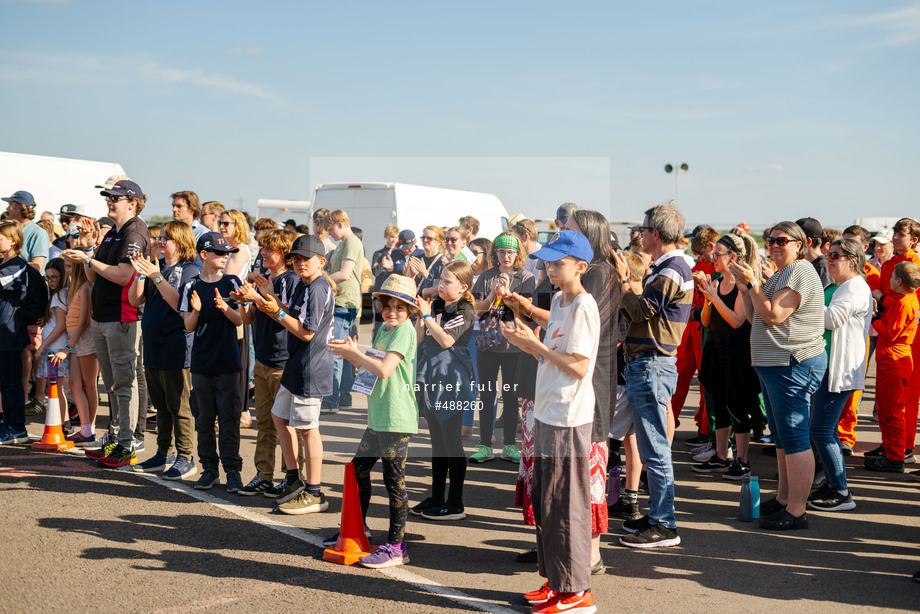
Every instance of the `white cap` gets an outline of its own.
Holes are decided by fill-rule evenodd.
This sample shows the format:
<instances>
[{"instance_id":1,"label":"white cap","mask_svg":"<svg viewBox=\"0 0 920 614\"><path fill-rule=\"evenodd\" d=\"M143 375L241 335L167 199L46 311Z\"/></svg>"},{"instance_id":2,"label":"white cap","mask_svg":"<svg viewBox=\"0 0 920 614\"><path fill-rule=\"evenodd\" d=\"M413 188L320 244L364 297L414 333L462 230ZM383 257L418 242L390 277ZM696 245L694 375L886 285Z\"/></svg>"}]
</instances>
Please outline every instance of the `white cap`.
<instances>
[{"instance_id":1,"label":"white cap","mask_svg":"<svg viewBox=\"0 0 920 614\"><path fill-rule=\"evenodd\" d=\"M102 190L108 190L112 188L118 181L125 180L130 180L129 176L122 174L118 174L109 177L103 185L96 185L95 188Z\"/></svg>"},{"instance_id":2,"label":"white cap","mask_svg":"<svg viewBox=\"0 0 920 614\"><path fill-rule=\"evenodd\" d=\"M873 238L877 243L881 243L883 244L892 242L893 231L890 229L885 229L874 236Z\"/></svg>"},{"instance_id":3,"label":"white cap","mask_svg":"<svg viewBox=\"0 0 920 614\"><path fill-rule=\"evenodd\" d=\"M89 217L95 219L107 215L108 211L107 207L101 203L97 204L95 203L91 204L87 203L76 203L73 214L78 216Z\"/></svg>"}]
</instances>

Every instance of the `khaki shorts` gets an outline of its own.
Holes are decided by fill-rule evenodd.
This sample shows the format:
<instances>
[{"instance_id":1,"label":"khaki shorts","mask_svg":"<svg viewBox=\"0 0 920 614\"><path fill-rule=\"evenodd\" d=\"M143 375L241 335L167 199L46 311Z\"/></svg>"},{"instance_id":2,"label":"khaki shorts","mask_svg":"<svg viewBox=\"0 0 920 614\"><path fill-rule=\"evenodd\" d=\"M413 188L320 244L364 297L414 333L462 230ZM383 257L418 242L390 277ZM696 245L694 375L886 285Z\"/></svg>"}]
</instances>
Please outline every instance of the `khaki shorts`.
<instances>
[{"instance_id":1,"label":"khaki shorts","mask_svg":"<svg viewBox=\"0 0 920 614\"><path fill-rule=\"evenodd\" d=\"M271 412L275 416L288 421L290 427L302 430L309 430L318 428L322 399L295 395L281 385L277 394Z\"/></svg>"}]
</instances>

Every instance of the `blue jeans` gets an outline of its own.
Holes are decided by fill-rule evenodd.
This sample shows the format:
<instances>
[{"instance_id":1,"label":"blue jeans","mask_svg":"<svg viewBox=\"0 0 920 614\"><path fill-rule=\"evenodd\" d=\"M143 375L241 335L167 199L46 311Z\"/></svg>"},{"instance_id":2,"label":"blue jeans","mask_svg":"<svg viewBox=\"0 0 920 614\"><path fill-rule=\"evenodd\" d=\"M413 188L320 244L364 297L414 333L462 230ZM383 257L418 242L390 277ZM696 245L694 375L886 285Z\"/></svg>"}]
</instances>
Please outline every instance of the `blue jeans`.
<instances>
[{"instance_id":1,"label":"blue jeans","mask_svg":"<svg viewBox=\"0 0 920 614\"><path fill-rule=\"evenodd\" d=\"M823 464L827 483L837 490L847 490L847 482L845 466L840 444L838 425L843 408L853 391L848 390L836 393L828 392L828 377L825 372L821 385L812 397L811 408L811 418L809 428L810 435Z\"/></svg>"},{"instance_id":2,"label":"blue jeans","mask_svg":"<svg viewBox=\"0 0 920 614\"><path fill-rule=\"evenodd\" d=\"M357 315L357 308L334 307L333 336L334 339L343 340L349 335ZM334 370L333 391L331 395L324 398L323 401L327 403L333 408L338 408L340 404L340 398L342 395L342 389L343 359L337 357L334 362ZM350 392L346 390L345 392L346 396Z\"/></svg>"},{"instance_id":3,"label":"blue jeans","mask_svg":"<svg viewBox=\"0 0 920 614\"><path fill-rule=\"evenodd\" d=\"M649 488L649 517L651 525L661 525L671 529L676 528L674 509L674 476L670 445L667 432L667 420L668 404L676 388L678 378L675 357L649 356L634 360L625 364L625 374L629 407L632 414L640 459L647 469L647 477Z\"/></svg>"},{"instance_id":4,"label":"blue jeans","mask_svg":"<svg viewBox=\"0 0 920 614\"><path fill-rule=\"evenodd\" d=\"M777 448L782 450L788 455L810 450L811 446L809 435L810 409L813 395L820 385L827 367L827 355L823 352L817 356L800 362L791 357L789 366L770 367L758 366L754 367L761 381L770 430L775 439Z\"/></svg>"}]
</instances>

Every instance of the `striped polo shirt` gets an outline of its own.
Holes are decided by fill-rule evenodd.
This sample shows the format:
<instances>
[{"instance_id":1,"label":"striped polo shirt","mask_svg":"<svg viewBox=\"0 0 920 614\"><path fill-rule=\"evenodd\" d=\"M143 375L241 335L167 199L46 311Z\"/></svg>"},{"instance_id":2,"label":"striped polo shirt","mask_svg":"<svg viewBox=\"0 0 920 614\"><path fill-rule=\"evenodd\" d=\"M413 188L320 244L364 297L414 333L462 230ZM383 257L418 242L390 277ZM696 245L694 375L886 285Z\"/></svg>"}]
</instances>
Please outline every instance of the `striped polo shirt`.
<instances>
[{"instance_id":1,"label":"striped polo shirt","mask_svg":"<svg viewBox=\"0 0 920 614\"><path fill-rule=\"evenodd\" d=\"M792 356L798 363L814 357L825 351L824 332L824 297L822 283L817 271L807 260L799 259L777 272L767 280L763 287L764 295L770 300L780 290L787 287L798 293L801 298L799 306L789 317L779 324L770 326L765 324L755 310L751 333L751 346L752 366L788 366Z\"/></svg>"},{"instance_id":2,"label":"striped polo shirt","mask_svg":"<svg viewBox=\"0 0 920 614\"><path fill-rule=\"evenodd\" d=\"M641 295L627 293L622 298L621 309L631 320L624 342L624 352L629 355L652 351L668 356L675 356L691 312L694 284L690 265L681 250L673 250L664 254L651 265L651 272L643 281L643 291Z\"/></svg>"}]
</instances>

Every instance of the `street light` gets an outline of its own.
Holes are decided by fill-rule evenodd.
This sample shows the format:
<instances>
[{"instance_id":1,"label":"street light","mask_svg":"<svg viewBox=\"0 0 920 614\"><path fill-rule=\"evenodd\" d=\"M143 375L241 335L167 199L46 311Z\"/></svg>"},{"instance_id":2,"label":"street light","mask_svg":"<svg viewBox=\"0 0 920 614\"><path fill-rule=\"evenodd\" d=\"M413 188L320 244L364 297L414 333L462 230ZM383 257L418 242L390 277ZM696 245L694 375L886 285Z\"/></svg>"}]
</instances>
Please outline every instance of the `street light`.
<instances>
[{"instance_id":1,"label":"street light","mask_svg":"<svg viewBox=\"0 0 920 614\"><path fill-rule=\"evenodd\" d=\"M675 205L679 205L679 179L680 173L684 173L688 172L689 168L688 163L683 163L677 168L676 168L670 164L666 164L664 168L665 172L669 174L673 172L675 173L676 191Z\"/></svg>"}]
</instances>

